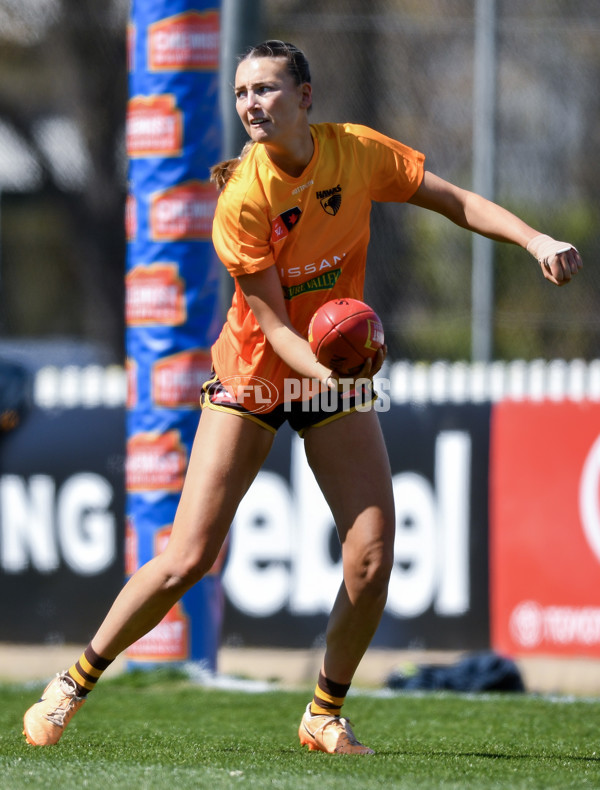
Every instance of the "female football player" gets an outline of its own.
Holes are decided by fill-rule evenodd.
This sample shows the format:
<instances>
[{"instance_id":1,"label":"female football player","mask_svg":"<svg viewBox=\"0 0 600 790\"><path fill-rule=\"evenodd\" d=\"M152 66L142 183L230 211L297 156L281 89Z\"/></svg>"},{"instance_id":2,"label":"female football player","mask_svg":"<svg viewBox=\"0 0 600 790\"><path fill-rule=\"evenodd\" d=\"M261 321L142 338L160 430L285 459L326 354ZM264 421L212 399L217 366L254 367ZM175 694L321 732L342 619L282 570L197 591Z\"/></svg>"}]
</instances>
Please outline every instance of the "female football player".
<instances>
[{"instance_id":1,"label":"female football player","mask_svg":"<svg viewBox=\"0 0 600 790\"><path fill-rule=\"evenodd\" d=\"M343 578L329 618L324 655L313 697L300 720L300 744L329 753L372 754L355 736L341 709L356 670L374 634L383 611L394 554L395 521L390 468L376 410L363 407L373 396L362 387L347 388L334 410L323 407L322 395L338 395L338 373L317 361L306 339L308 322L318 306L338 296L362 299L372 200L405 202L440 213L460 226L498 241L519 245L536 257L545 278L559 287L569 282L582 266L577 249L538 232L507 210L424 169L424 155L371 129L353 124L309 123L312 92L309 67L304 54L291 44L272 40L250 49L239 62L235 79L235 107L250 139L241 157L214 167L213 178L221 191L214 221L213 241L220 258L234 279L235 291L224 327L212 350L214 376L203 386L202 413L169 543L164 551L138 570L125 585L85 651L70 668L56 677L24 717L24 731L29 744L55 744L104 670L116 656L158 624L179 598L211 568L225 539L239 503L263 464L278 428L286 421L303 437L307 458L334 516L342 548ZM252 381L270 381L273 397L268 409L254 401ZM368 360L357 378L369 380L381 366L385 351L381 350L372 362Z\"/></svg>"}]
</instances>

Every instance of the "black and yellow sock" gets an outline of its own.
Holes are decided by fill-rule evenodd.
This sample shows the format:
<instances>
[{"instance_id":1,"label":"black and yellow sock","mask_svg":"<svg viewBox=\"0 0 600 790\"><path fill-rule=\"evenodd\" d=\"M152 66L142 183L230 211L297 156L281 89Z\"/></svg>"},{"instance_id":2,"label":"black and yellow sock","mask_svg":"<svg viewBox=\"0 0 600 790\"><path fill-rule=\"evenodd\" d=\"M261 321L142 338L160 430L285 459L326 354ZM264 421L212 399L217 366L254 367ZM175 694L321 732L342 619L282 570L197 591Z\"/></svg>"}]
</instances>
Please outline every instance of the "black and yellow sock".
<instances>
[{"instance_id":1,"label":"black and yellow sock","mask_svg":"<svg viewBox=\"0 0 600 790\"><path fill-rule=\"evenodd\" d=\"M328 715L339 716L343 704L350 685L337 683L329 679L320 671L312 703L311 701L310 710L312 714L321 715Z\"/></svg>"},{"instance_id":2,"label":"black and yellow sock","mask_svg":"<svg viewBox=\"0 0 600 790\"><path fill-rule=\"evenodd\" d=\"M77 696L86 696L90 691L94 689L96 683L106 668L111 664L114 659L105 659L98 655L93 649L90 643L75 664L74 664L67 670L67 674L73 679L77 686Z\"/></svg>"}]
</instances>

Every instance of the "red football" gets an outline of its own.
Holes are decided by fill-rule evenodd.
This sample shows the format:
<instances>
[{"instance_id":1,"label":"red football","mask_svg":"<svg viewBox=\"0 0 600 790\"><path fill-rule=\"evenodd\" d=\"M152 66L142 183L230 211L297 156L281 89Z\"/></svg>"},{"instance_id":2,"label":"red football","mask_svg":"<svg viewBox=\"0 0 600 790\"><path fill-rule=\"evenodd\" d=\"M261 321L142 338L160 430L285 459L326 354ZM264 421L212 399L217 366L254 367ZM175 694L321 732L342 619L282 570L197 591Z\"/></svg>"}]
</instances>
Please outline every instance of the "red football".
<instances>
[{"instance_id":1,"label":"red football","mask_svg":"<svg viewBox=\"0 0 600 790\"><path fill-rule=\"evenodd\" d=\"M373 357L384 342L384 333L382 323L373 309L360 300L349 298L342 298L327 302L316 311L311 320L308 332L308 339L313 352L321 363L343 375L354 375L360 371L366 359Z\"/></svg>"}]
</instances>

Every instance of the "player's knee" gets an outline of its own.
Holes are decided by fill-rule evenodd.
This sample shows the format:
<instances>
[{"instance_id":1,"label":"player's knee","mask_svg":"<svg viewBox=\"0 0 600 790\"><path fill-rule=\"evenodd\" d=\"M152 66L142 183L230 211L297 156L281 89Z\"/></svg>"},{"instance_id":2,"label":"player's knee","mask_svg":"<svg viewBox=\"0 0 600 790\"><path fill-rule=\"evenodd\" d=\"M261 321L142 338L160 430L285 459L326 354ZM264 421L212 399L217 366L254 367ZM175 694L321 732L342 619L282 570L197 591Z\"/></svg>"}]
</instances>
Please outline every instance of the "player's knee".
<instances>
[{"instance_id":1,"label":"player's knee","mask_svg":"<svg viewBox=\"0 0 600 790\"><path fill-rule=\"evenodd\" d=\"M179 588L183 590L188 589L202 579L211 568L214 561L214 559L208 556L206 552L190 553L178 556L165 557L165 586L170 589Z\"/></svg>"},{"instance_id":2,"label":"player's knee","mask_svg":"<svg viewBox=\"0 0 600 790\"><path fill-rule=\"evenodd\" d=\"M365 550L349 572L353 578L353 584L358 594L375 598L386 597L393 564L393 555L391 551L387 552L378 548Z\"/></svg>"},{"instance_id":3,"label":"player's knee","mask_svg":"<svg viewBox=\"0 0 600 790\"><path fill-rule=\"evenodd\" d=\"M368 584L374 594L379 595L387 595L388 587L393 566L393 557L380 556L374 560L370 564L368 576Z\"/></svg>"}]
</instances>

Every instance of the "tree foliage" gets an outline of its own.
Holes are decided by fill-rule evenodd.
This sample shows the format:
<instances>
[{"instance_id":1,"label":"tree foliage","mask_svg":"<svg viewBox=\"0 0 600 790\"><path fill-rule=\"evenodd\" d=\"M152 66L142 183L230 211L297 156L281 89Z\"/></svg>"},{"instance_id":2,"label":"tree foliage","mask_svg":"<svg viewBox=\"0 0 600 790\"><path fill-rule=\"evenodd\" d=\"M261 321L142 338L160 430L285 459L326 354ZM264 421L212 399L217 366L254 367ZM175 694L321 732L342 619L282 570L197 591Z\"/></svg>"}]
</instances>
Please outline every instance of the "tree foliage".
<instances>
[{"instance_id":1,"label":"tree foliage","mask_svg":"<svg viewBox=\"0 0 600 790\"><path fill-rule=\"evenodd\" d=\"M126 189L126 163L123 143L127 87L125 59L126 11L124 3L89 0L25 0L4 5L0 36L4 39L0 54L0 129L6 142L3 160L12 160L12 171L4 164L2 219L2 330L9 335L76 335L102 345L111 359L122 359L124 278L124 200Z\"/></svg>"}]
</instances>

